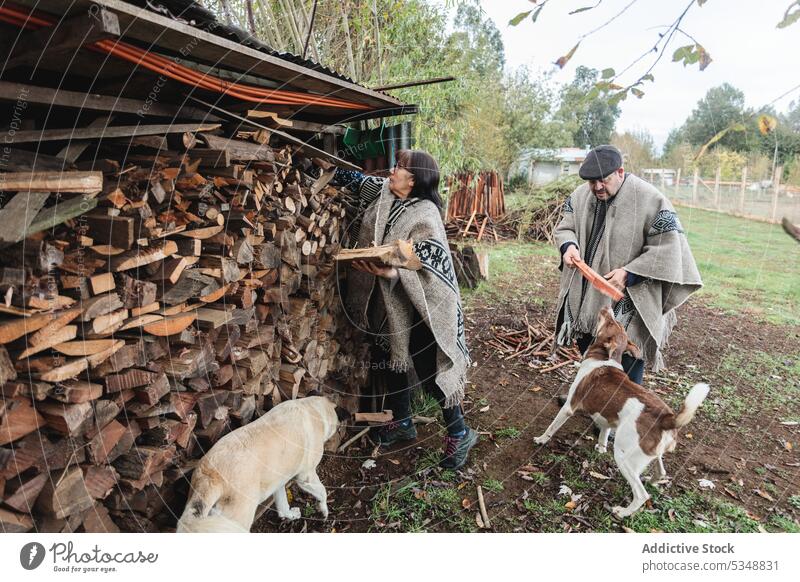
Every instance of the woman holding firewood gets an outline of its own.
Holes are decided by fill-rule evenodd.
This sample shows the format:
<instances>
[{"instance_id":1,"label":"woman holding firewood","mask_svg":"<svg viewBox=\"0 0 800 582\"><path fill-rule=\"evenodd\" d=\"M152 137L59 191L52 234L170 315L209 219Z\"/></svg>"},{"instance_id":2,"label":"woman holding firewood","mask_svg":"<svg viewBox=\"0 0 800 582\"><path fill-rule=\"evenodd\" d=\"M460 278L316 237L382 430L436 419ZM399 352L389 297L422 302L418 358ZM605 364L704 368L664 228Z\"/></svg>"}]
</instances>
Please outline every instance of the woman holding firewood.
<instances>
[{"instance_id":1,"label":"woman holding firewood","mask_svg":"<svg viewBox=\"0 0 800 582\"><path fill-rule=\"evenodd\" d=\"M366 176L358 172L337 169L333 180L357 194L358 212L348 231L349 246L362 248L402 240L413 240L413 248L423 267L417 270L381 266L357 260L349 274L345 304L353 321L373 337L372 369L385 370L387 389L385 408L392 410L394 420L381 429L378 436L382 445L415 439L417 434L411 418L411 384L407 374L413 366L420 383L440 403L447 429L441 467L455 469L465 465L470 450L478 441L477 433L465 425L462 407L466 374L470 361L465 339L464 320L459 291L440 212L442 204L438 191L440 177L437 163L429 153L416 150L402 150L397 153L397 161L388 178ZM330 170L331 164L315 159L316 165Z\"/></svg>"}]
</instances>

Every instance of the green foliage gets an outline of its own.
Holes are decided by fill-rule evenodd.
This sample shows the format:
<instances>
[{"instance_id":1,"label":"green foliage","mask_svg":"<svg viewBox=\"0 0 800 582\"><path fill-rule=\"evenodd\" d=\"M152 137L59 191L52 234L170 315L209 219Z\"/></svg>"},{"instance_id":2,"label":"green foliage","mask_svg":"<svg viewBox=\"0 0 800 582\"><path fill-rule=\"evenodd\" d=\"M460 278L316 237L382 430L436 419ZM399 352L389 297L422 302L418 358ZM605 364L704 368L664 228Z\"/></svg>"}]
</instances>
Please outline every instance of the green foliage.
<instances>
[{"instance_id":1,"label":"green foliage","mask_svg":"<svg viewBox=\"0 0 800 582\"><path fill-rule=\"evenodd\" d=\"M614 133L611 139L611 144L615 145L623 153L624 159L624 163L626 170L636 173L640 173L642 169L654 167L655 163L655 144L652 136L647 130L641 129L640 130L628 131L621 134Z\"/></svg>"},{"instance_id":2,"label":"green foliage","mask_svg":"<svg viewBox=\"0 0 800 582\"><path fill-rule=\"evenodd\" d=\"M565 124L572 137L572 145L579 148L588 145L593 147L610 142L615 123L620 114L619 105L612 104L606 99L600 98L596 86L599 80L600 72L580 65L576 70L574 81L562 89L560 106L556 118Z\"/></svg>"}]
</instances>

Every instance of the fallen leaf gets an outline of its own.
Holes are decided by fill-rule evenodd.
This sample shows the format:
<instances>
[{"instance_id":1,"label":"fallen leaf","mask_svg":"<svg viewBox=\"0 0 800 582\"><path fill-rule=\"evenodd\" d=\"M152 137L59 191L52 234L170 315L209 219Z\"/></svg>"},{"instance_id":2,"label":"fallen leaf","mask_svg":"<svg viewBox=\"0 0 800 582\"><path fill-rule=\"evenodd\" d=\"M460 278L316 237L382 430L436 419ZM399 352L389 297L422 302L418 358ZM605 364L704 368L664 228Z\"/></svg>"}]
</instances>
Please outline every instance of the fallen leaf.
<instances>
[{"instance_id":1,"label":"fallen leaf","mask_svg":"<svg viewBox=\"0 0 800 582\"><path fill-rule=\"evenodd\" d=\"M767 500L771 502L775 502L775 499L768 493L759 489L755 489L754 492L755 493L766 500Z\"/></svg>"},{"instance_id":2,"label":"fallen leaf","mask_svg":"<svg viewBox=\"0 0 800 582\"><path fill-rule=\"evenodd\" d=\"M623 531L626 533L636 533L635 530L632 529L626 526L622 526Z\"/></svg>"},{"instance_id":3,"label":"fallen leaf","mask_svg":"<svg viewBox=\"0 0 800 582\"><path fill-rule=\"evenodd\" d=\"M479 409L480 414L481 413L484 413L489 411L490 407L491 406L487 405Z\"/></svg>"},{"instance_id":4,"label":"fallen leaf","mask_svg":"<svg viewBox=\"0 0 800 582\"><path fill-rule=\"evenodd\" d=\"M473 504L473 502L469 500L471 499L465 498L462 501L462 508L467 510L471 508Z\"/></svg>"},{"instance_id":5,"label":"fallen leaf","mask_svg":"<svg viewBox=\"0 0 800 582\"><path fill-rule=\"evenodd\" d=\"M589 471L589 475L597 479L604 480L609 480L612 478L603 474L593 471Z\"/></svg>"},{"instance_id":6,"label":"fallen leaf","mask_svg":"<svg viewBox=\"0 0 800 582\"><path fill-rule=\"evenodd\" d=\"M395 465L400 465L400 461L396 459L388 459L389 462Z\"/></svg>"},{"instance_id":7,"label":"fallen leaf","mask_svg":"<svg viewBox=\"0 0 800 582\"><path fill-rule=\"evenodd\" d=\"M534 386L536 387L529 388L528 391L535 392L533 393L538 392L542 390L542 387L540 386Z\"/></svg>"},{"instance_id":8,"label":"fallen leaf","mask_svg":"<svg viewBox=\"0 0 800 582\"><path fill-rule=\"evenodd\" d=\"M748 510L745 511L747 517L755 521L761 521L762 518L759 516L752 513Z\"/></svg>"},{"instance_id":9,"label":"fallen leaf","mask_svg":"<svg viewBox=\"0 0 800 582\"><path fill-rule=\"evenodd\" d=\"M669 508L671 509L668 509L668 517L671 522L675 522L676 521L675 516L675 511L673 508Z\"/></svg>"},{"instance_id":10,"label":"fallen leaf","mask_svg":"<svg viewBox=\"0 0 800 582\"><path fill-rule=\"evenodd\" d=\"M787 451L791 452L793 449L793 445L791 442L787 441L786 441L784 446Z\"/></svg>"},{"instance_id":11,"label":"fallen leaf","mask_svg":"<svg viewBox=\"0 0 800 582\"><path fill-rule=\"evenodd\" d=\"M685 436L685 438L690 440L693 439L693 434L691 433L687 433L683 436Z\"/></svg>"},{"instance_id":12,"label":"fallen leaf","mask_svg":"<svg viewBox=\"0 0 800 582\"><path fill-rule=\"evenodd\" d=\"M707 479L699 479L698 482L700 488L705 489L713 489L715 488L715 484L711 480Z\"/></svg>"},{"instance_id":13,"label":"fallen leaf","mask_svg":"<svg viewBox=\"0 0 800 582\"><path fill-rule=\"evenodd\" d=\"M563 506L570 511L573 511L576 507L577 506L576 502L572 501L569 501Z\"/></svg>"},{"instance_id":14,"label":"fallen leaf","mask_svg":"<svg viewBox=\"0 0 800 582\"><path fill-rule=\"evenodd\" d=\"M362 468L365 469L369 470L375 468L377 464L375 460L371 459L368 459L362 463Z\"/></svg>"},{"instance_id":15,"label":"fallen leaf","mask_svg":"<svg viewBox=\"0 0 800 582\"><path fill-rule=\"evenodd\" d=\"M565 484L561 484L558 494L560 496L571 496L573 492L571 488Z\"/></svg>"}]
</instances>

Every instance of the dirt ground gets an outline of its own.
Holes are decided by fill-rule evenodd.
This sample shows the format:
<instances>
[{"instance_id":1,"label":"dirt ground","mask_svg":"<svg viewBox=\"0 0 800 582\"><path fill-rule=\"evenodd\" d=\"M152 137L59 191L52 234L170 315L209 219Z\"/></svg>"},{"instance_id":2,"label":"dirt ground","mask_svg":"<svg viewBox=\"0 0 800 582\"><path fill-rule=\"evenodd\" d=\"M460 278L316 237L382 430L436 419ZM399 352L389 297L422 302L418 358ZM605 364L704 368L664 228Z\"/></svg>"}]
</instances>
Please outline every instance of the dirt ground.
<instances>
[{"instance_id":1,"label":"dirt ground","mask_svg":"<svg viewBox=\"0 0 800 582\"><path fill-rule=\"evenodd\" d=\"M568 386L576 370L571 366L540 374L547 361L508 359L487 343L498 329L520 329L526 314L529 321L551 323L557 284L554 258L538 258L534 261L519 258L517 274L494 283L495 293L471 295L467 300L467 336L474 361L465 406L468 424L483 435L464 470L456 472L436 468L443 432L439 422L420 426L418 440L375 455L375 446L366 438L341 454L325 456L319 473L330 494L331 517L321 522L310 498L294 487L290 489L306 517L293 523L281 523L270 509L254 524L253 531L334 531L338 532L459 531L800 531L800 404L800 329L755 322L753 317L724 313L706 306L699 297L679 309L679 321L666 354L668 369L657 376L647 373L644 383L672 406L678 407L689 387L700 380L711 384L711 393L692 423L682 431L677 450L664 458L670 480L656 487L648 484L653 503L636 515L621 522L610 517L610 505L627 505L631 493L610 455L594 452L594 433L589 418L576 416L544 447L532 443L557 413L556 395ZM476 489L482 486L491 527L480 528ZM436 408L429 405L419 413L430 415Z\"/></svg>"}]
</instances>

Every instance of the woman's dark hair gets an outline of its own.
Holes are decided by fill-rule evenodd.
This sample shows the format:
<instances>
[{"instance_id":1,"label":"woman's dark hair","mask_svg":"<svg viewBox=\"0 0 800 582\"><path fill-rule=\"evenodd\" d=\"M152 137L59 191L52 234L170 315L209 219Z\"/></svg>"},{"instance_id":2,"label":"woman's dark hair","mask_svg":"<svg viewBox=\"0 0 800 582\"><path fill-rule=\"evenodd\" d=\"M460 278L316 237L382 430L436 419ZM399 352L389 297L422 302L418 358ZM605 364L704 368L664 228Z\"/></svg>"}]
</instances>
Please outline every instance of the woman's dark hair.
<instances>
[{"instance_id":1,"label":"woman's dark hair","mask_svg":"<svg viewBox=\"0 0 800 582\"><path fill-rule=\"evenodd\" d=\"M414 185L409 196L432 201L441 210L443 203L438 191L440 176L438 164L430 154L421 150L399 150L396 155L397 163L413 175Z\"/></svg>"}]
</instances>

